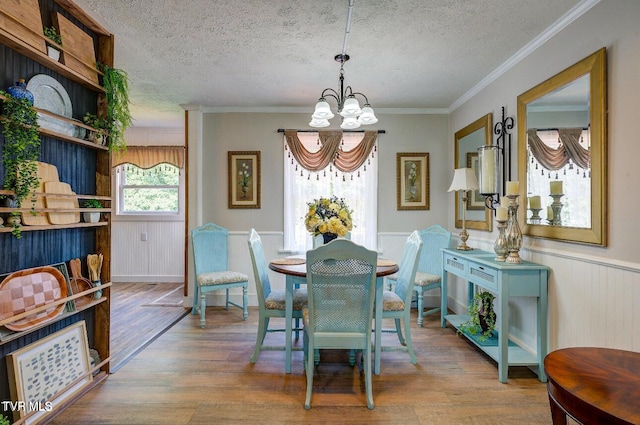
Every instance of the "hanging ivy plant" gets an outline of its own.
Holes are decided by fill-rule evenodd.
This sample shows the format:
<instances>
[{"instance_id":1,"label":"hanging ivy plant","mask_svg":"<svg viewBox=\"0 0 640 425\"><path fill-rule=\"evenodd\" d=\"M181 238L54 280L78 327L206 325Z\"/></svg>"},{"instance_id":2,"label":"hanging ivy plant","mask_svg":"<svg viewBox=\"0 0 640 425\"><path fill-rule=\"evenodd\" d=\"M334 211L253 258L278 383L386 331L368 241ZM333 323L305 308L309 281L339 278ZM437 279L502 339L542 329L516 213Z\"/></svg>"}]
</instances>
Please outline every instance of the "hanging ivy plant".
<instances>
[{"instance_id":1,"label":"hanging ivy plant","mask_svg":"<svg viewBox=\"0 0 640 425\"><path fill-rule=\"evenodd\" d=\"M124 137L125 130L132 125L132 118L129 108L129 82L127 73L125 71L102 64L101 67L104 73L103 82L106 95L107 105L107 117L109 136L109 145L111 153L122 154L126 149L126 143Z\"/></svg>"},{"instance_id":2,"label":"hanging ivy plant","mask_svg":"<svg viewBox=\"0 0 640 425\"><path fill-rule=\"evenodd\" d=\"M3 124L2 133L4 137L3 150L4 179L3 188L15 192L7 198L14 202L16 208L20 208L24 199L32 195L39 186L39 182L37 174L37 163L40 153L40 138L36 112L25 98L15 98L0 89L0 94L5 97L2 104ZM17 237L21 236L19 224L14 224L13 234ZM32 204L35 207L35 197L31 196ZM15 216L19 213L11 213Z\"/></svg>"},{"instance_id":3,"label":"hanging ivy plant","mask_svg":"<svg viewBox=\"0 0 640 425\"><path fill-rule=\"evenodd\" d=\"M40 153L40 138L36 112L26 99L13 97L0 89L0 93L5 97L2 108L4 117L2 133L4 137L3 155L4 171L4 189L13 191L17 205L21 206L22 201L39 187L37 175L37 163Z\"/></svg>"}]
</instances>

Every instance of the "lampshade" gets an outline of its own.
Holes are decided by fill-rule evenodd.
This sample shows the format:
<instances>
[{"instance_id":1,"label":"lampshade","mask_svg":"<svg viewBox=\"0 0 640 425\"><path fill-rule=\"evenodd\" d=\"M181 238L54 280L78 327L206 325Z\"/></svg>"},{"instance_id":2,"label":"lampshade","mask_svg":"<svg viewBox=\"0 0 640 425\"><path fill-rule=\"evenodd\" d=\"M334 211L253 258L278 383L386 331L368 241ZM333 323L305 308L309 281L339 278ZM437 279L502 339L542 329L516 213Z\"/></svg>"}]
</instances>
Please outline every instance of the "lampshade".
<instances>
[{"instance_id":1,"label":"lampshade","mask_svg":"<svg viewBox=\"0 0 640 425\"><path fill-rule=\"evenodd\" d=\"M357 118L358 122L365 125L369 124L373 124L378 122L378 120L374 113L373 109L368 105L366 105L362 108L362 112L361 115Z\"/></svg>"},{"instance_id":2,"label":"lampshade","mask_svg":"<svg viewBox=\"0 0 640 425\"><path fill-rule=\"evenodd\" d=\"M330 121L329 123L328 119L320 119L312 118L311 122L308 124L312 127L317 128L327 127L330 125Z\"/></svg>"},{"instance_id":3,"label":"lampshade","mask_svg":"<svg viewBox=\"0 0 640 425\"><path fill-rule=\"evenodd\" d=\"M340 115L346 118L352 118L350 117L356 118L362 111L356 98L351 96L345 100L342 111L341 110Z\"/></svg>"},{"instance_id":4,"label":"lampshade","mask_svg":"<svg viewBox=\"0 0 640 425\"><path fill-rule=\"evenodd\" d=\"M469 168L460 168L455 170L454 177L448 192L459 190L463 190L465 191L478 189L478 181L475 174L473 169Z\"/></svg>"},{"instance_id":5,"label":"lampshade","mask_svg":"<svg viewBox=\"0 0 640 425\"><path fill-rule=\"evenodd\" d=\"M334 117L334 114L330 111L330 106L323 97L317 103L313 114L311 119L322 120L328 120Z\"/></svg>"},{"instance_id":6,"label":"lampshade","mask_svg":"<svg viewBox=\"0 0 640 425\"><path fill-rule=\"evenodd\" d=\"M346 117L348 118L344 118L342 124L339 126L343 129L355 129L360 127L361 125L356 118L357 117Z\"/></svg>"}]
</instances>

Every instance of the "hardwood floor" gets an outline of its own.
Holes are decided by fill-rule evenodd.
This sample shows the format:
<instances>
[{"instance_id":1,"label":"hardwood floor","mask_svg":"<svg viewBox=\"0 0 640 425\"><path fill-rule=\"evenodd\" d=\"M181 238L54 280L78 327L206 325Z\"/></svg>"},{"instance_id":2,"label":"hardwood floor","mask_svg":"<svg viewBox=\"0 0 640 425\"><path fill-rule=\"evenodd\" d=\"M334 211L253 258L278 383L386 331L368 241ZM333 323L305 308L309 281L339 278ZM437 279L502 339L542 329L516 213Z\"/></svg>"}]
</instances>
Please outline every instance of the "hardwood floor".
<instances>
[{"instance_id":1,"label":"hardwood floor","mask_svg":"<svg viewBox=\"0 0 640 425\"><path fill-rule=\"evenodd\" d=\"M183 284L179 283L113 283L111 289L111 327L110 331L111 371L113 373L161 334L187 314L189 310L175 301L181 301Z\"/></svg>"},{"instance_id":2,"label":"hardwood floor","mask_svg":"<svg viewBox=\"0 0 640 425\"><path fill-rule=\"evenodd\" d=\"M225 310L221 307L208 307L206 329L200 329L198 316L188 315L153 342L103 383L88 393L53 420L52 424L165 424L177 425L258 423L263 424L301 423L468 424L551 424L551 418L545 383L539 383L536 375L527 368L511 368L508 384L498 382L496 364L450 328L440 328L438 316L427 316L424 328L417 328L414 314L412 334L419 364L412 365L406 352L382 352L382 374L373 377L374 410L367 410L362 374L348 365L346 354L340 351L322 351L322 361L316 373L311 411L303 408L306 388L301 352L294 352L292 374L284 374L284 351L262 351L256 365L248 362L254 348L257 326L257 309L251 307L248 321L242 321L240 309ZM268 334L266 339L283 340L283 333ZM396 339L395 335L387 334L382 338Z\"/></svg>"}]
</instances>

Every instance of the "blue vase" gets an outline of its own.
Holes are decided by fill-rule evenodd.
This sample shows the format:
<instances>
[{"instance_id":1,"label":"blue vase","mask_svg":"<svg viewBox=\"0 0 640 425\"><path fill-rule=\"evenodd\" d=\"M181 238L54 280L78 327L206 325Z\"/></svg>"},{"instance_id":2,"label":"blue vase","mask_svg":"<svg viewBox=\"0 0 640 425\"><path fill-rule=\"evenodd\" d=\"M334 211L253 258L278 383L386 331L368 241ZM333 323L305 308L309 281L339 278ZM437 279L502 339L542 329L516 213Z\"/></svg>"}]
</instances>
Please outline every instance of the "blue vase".
<instances>
[{"instance_id":1,"label":"blue vase","mask_svg":"<svg viewBox=\"0 0 640 425\"><path fill-rule=\"evenodd\" d=\"M325 244L337 238L338 236L337 234L329 233L323 233L323 240L324 244Z\"/></svg>"},{"instance_id":2,"label":"blue vase","mask_svg":"<svg viewBox=\"0 0 640 425\"><path fill-rule=\"evenodd\" d=\"M7 93L16 99L20 99L25 98L32 106L34 103L34 97L32 93L26 88L26 84L24 79L19 79L15 84L15 85L7 88Z\"/></svg>"}]
</instances>

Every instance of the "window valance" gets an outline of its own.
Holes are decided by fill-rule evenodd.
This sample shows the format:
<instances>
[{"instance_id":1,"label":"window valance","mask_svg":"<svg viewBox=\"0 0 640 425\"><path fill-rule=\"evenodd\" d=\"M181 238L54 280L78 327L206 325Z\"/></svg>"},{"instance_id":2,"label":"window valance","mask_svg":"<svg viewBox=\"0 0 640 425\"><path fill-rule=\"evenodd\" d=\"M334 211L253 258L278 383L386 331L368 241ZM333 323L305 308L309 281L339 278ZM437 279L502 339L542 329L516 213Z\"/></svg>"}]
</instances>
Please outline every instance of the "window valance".
<instances>
[{"instance_id":1,"label":"window valance","mask_svg":"<svg viewBox=\"0 0 640 425\"><path fill-rule=\"evenodd\" d=\"M128 163L143 169L148 169L163 163L174 165L180 169L184 168L185 147L181 146L129 146L124 154L117 157L114 161L113 167Z\"/></svg>"},{"instance_id":2,"label":"window valance","mask_svg":"<svg viewBox=\"0 0 640 425\"><path fill-rule=\"evenodd\" d=\"M581 168L585 169L589 169L590 165L590 151L581 146L580 141L583 129L579 128L572 128L568 129L557 129L561 145L557 148L553 148L544 143L542 139L538 136L536 129L529 129L527 132L529 148L532 155L545 169L552 171L560 169L571 161Z\"/></svg>"},{"instance_id":3,"label":"window valance","mask_svg":"<svg viewBox=\"0 0 640 425\"><path fill-rule=\"evenodd\" d=\"M285 139L288 147L291 153L300 166L306 170L316 172L324 169L331 164L339 170L343 172L354 172L362 166L374 148L377 140L377 131L366 131L361 142L352 149L347 151L342 149L341 143L343 131L319 131L319 142L321 146L317 152L311 152L305 148L299 138L296 130L285 130Z\"/></svg>"}]
</instances>

